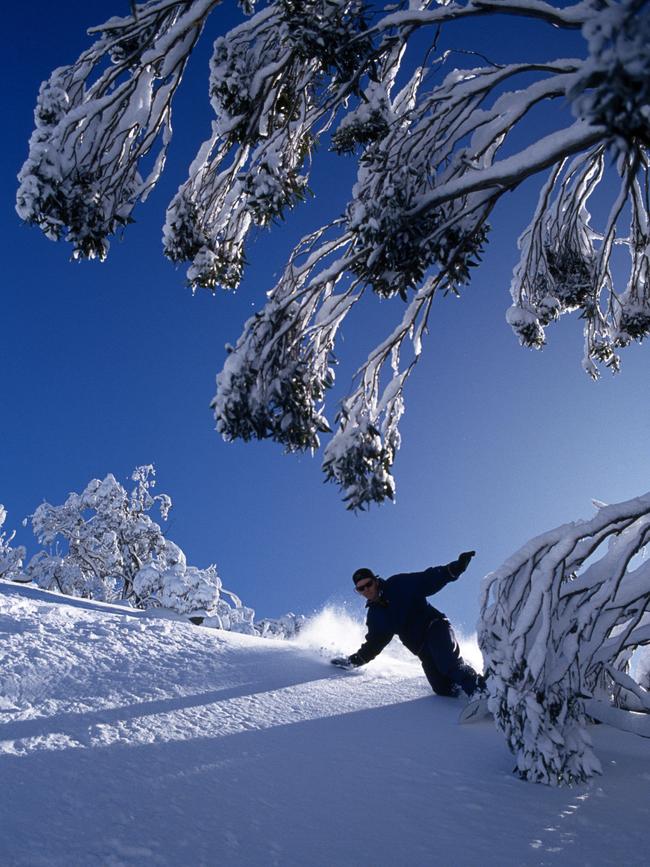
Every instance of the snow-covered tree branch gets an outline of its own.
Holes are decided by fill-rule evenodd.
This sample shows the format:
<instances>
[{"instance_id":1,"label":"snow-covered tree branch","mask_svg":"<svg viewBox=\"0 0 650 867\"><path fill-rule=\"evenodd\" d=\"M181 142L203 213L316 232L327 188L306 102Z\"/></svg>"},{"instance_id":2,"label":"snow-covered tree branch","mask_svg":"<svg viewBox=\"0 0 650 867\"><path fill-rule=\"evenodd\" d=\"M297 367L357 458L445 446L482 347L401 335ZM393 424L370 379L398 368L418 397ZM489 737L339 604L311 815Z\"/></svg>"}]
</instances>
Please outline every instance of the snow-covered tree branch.
<instances>
[{"instance_id":1,"label":"snow-covered tree branch","mask_svg":"<svg viewBox=\"0 0 650 867\"><path fill-rule=\"evenodd\" d=\"M336 432L325 452L325 474L341 486L350 509L394 496L393 467L408 376L419 357L435 294L461 291L488 242L489 220L498 201L533 175L540 175L539 201L519 242L521 254L513 275L508 320L523 346L542 348L549 324L576 310L584 321L584 369L596 379L602 366L618 370L620 349L650 332L649 259L650 9L644 0L587 0L561 7L538 0L474 0L446 3L424 0L389 4L344 0L275 0L267 4L242 3L250 17L214 43L208 91L215 114L211 136L200 148L187 177L169 206L163 234L165 254L174 262L189 262L188 281L193 288L236 288L243 275L246 239L255 226L267 226L305 198L315 145L325 141L336 154L358 154L358 177L343 213L296 245L283 274L228 355L213 404L218 429L225 438L273 438L289 450L314 449L330 428L324 401L334 382L334 348L339 327L362 294L372 293L401 307L387 336L362 362L351 392L340 404ZM171 102L188 58L216 2L153 0L137 6L135 14L92 29L99 39L74 65L57 69L41 89L29 157L20 174L18 213L53 238L71 240L76 256L106 256L109 236L130 220L137 198L144 198L160 175L171 134ZM481 16L521 19L576 32L577 56L534 61L493 58L442 47L445 24ZM430 34L423 56L414 57L414 34ZM549 106L543 128L539 123L539 106Z\"/></svg>"},{"instance_id":2,"label":"snow-covered tree branch","mask_svg":"<svg viewBox=\"0 0 650 867\"><path fill-rule=\"evenodd\" d=\"M479 641L485 659L492 712L516 759L517 772L526 779L553 784L580 782L601 771L585 726L589 717L650 737L650 693L630 674L630 660L635 649L650 645L650 561L643 556L643 548L650 540L650 494L611 506L600 505L594 518L563 525L530 541L495 572L487 576L483 584Z\"/></svg>"}]
</instances>

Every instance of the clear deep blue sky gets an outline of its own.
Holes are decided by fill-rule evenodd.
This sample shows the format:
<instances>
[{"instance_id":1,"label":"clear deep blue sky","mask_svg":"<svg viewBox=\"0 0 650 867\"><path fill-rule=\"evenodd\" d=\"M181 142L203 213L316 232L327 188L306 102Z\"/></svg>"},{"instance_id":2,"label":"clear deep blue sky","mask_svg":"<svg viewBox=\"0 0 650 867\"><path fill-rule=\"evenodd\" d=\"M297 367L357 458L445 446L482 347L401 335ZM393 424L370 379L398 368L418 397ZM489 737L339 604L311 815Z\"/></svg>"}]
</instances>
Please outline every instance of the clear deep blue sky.
<instances>
[{"instance_id":1,"label":"clear deep blue sky","mask_svg":"<svg viewBox=\"0 0 650 867\"><path fill-rule=\"evenodd\" d=\"M505 320L511 270L517 258L516 240L534 203L538 180L508 199L494 216L490 249L461 299L439 298L422 359L408 387L402 449L395 465L398 501L356 516L344 510L336 487L323 484L319 456L287 456L273 443L225 444L216 433L209 405L226 343L237 340L244 320L261 305L296 238L340 212L355 172L352 159L317 158L312 184L317 197L273 232L260 231L247 251L251 266L237 294L193 295L184 285L184 272L163 259L160 241L164 210L210 126L206 70L213 38L222 23L239 19L232 0L216 11L176 99L172 149L165 174L122 241L114 240L107 263L72 263L68 245L53 243L21 223L14 211L16 175L26 156L37 86L56 66L72 62L89 43L85 28L129 11L127 0L73 0L57 5L41 1L9 5L3 14L6 36L2 59L5 128L1 166L3 290L1 312L0 498L21 541L35 554L35 539L20 523L44 498L54 504L110 471L124 484L136 464L155 463L159 489L174 498L168 536L184 548L189 562L203 567L215 561L225 584L265 617L292 611L307 613L332 600L360 605L351 592L350 572L364 564L384 575L450 561L462 550L475 547L478 555L463 580L445 589L435 600L462 629L472 631L477 617L479 580L531 537L562 522L592 515L591 497L614 503L649 490L648 347L624 350L622 372L593 384L581 370L582 334L575 316L548 330L549 346L541 353L520 349ZM560 36L550 28L518 22L518 36L504 26L476 22L471 29L474 46L493 56L531 52L551 55ZM402 302L372 300L344 327L338 383L345 388L372 335L382 335ZM459 46L461 29L451 31Z\"/></svg>"}]
</instances>

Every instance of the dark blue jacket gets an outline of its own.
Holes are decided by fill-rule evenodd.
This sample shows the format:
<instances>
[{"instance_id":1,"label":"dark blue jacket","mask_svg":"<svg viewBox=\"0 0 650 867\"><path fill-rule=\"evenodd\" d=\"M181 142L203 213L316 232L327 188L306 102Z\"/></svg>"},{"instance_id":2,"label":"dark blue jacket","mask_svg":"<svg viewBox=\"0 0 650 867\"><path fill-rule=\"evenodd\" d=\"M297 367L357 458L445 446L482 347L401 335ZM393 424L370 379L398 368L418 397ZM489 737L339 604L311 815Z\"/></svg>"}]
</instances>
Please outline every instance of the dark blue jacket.
<instances>
[{"instance_id":1,"label":"dark blue jacket","mask_svg":"<svg viewBox=\"0 0 650 867\"><path fill-rule=\"evenodd\" d=\"M443 614L426 601L426 597L434 594L455 579L447 565L427 568L422 572L396 574L385 580L379 578L379 597L373 602L367 602L367 635L357 654L363 662L368 662L376 657L396 634L407 648L416 655L422 650L428 629L432 622L445 618Z\"/></svg>"}]
</instances>

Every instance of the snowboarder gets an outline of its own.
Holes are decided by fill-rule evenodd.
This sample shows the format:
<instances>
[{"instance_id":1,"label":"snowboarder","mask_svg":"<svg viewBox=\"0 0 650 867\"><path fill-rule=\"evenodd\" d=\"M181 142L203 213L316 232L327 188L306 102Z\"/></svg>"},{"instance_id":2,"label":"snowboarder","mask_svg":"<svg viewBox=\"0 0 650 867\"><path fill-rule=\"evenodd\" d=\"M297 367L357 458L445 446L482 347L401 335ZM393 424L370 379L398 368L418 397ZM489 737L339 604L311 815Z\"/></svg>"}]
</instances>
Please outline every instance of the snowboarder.
<instances>
[{"instance_id":1,"label":"snowboarder","mask_svg":"<svg viewBox=\"0 0 650 867\"><path fill-rule=\"evenodd\" d=\"M396 574L386 579L381 578L368 568L357 569L352 576L356 590L366 599L367 617L367 635L359 650L350 656L331 659L332 664L345 668L356 668L369 662L381 652L396 633L407 648L420 659L425 674L435 694L445 696L457 696L461 689L470 697L484 688L484 678L462 659L453 630L446 616L427 602L426 597L435 594L451 581L455 581L467 568L476 551L460 553L458 559L444 566L430 567L421 572Z\"/></svg>"}]
</instances>

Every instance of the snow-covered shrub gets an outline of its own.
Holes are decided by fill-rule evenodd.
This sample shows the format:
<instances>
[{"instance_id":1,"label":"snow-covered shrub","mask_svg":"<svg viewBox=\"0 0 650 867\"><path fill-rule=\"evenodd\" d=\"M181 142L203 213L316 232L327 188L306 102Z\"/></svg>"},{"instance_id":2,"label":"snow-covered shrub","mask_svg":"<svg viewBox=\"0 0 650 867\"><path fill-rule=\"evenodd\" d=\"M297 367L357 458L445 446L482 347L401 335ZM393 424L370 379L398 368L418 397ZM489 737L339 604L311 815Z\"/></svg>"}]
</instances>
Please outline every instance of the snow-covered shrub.
<instances>
[{"instance_id":1,"label":"snow-covered shrub","mask_svg":"<svg viewBox=\"0 0 650 867\"><path fill-rule=\"evenodd\" d=\"M27 576L44 589L53 589L65 594L104 600L124 598L138 608L166 608L182 614L197 613L213 621L208 625L254 634L254 611L244 606L236 595L224 589L214 565L201 569L188 565L184 551L164 536L161 528L148 514L156 504L165 520L173 503L168 495L152 495L155 472L152 465L137 467L132 476L135 486L130 495L111 473L102 480L92 480L81 494L72 493L62 506L43 503L32 516L33 529L39 541L50 546L50 550L37 553L26 568Z\"/></svg>"},{"instance_id":2,"label":"snow-covered shrub","mask_svg":"<svg viewBox=\"0 0 650 867\"><path fill-rule=\"evenodd\" d=\"M254 623L255 613L253 609L243 605L240 598L232 592L222 589L222 595L215 607L209 612L202 625L251 635L257 634Z\"/></svg>"},{"instance_id":3,"label":"snow-covered shrub","mask_svg":"<svg viewBox=\"0 0 650 867\"><path fill-rule=\"evenodd\" d=\"M141 607L147 608L156 607L168 608L183 614L198 610L210 610L216 607L219 601L222 584L214 565L202 570L187 564L185 555L179 547L166 539L164 547L154 560L142 567L135 575L133 581L133 591Z\"/></svg>"},{"instance_id":4,"label":"snow-covered shrub","mask_svg":"<svg viewBox=\"0 0 650 867\"><path fill-rule=\"evenodd\" d=\"M22 574L22 568L26 553L24 546L12 547L11 543L15 535L15 531L7 535L7 531L2 531L7 515L5 507L0 503L0 538L0 579L11 580L19 579Z\"/></svg>"},{"instance_id":5,"label":"snow-covered shrub","mask_svg":"<svg viewBox=\"0 0 650 867\"><path fill-rule=\"evenodd\" d=\"M116 582L112 576L103 577L92 571L84 571L79 563L57 552L40 551L31 558L26 569L26 576L41 588L48 590L53 590L68 595L101 600L113 599L116 595L115 588Z\"/></svg>"},{"instance_id":6,"label":"snow-covered shrub","mask_svg":"<svg viewBox=\"0 0 650 867\"><path fill-rule=\"evenodd\" d=\"M299 633L306 622L306 617L290 612L278 618L266 618L254 623L256 633L262 637L269 638L294 639Z\"/></svg>"},{"instance_id":7,"label":"snow-covered shrub","mask_svg":"<svg viewBox=\"0 0 650 867\"><path fill-rule=\"evenodd\" d=\"M630 657L635 648L650 644L650 560L638 556L650 539L650 493L627 502L600 507L594 518L563 525L530 541L497 570L484 578L478 639L485 661L492 712L516 759L516 770L524 779L556 785L582 782L601 770L586 727L589 717L630 729L628 707L650 713L650 694L628 673ZM631 728L650 737L650 715Z\"/></svg>"}]
</instances>

